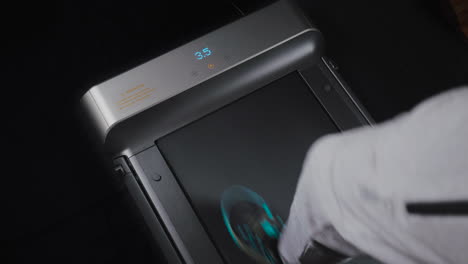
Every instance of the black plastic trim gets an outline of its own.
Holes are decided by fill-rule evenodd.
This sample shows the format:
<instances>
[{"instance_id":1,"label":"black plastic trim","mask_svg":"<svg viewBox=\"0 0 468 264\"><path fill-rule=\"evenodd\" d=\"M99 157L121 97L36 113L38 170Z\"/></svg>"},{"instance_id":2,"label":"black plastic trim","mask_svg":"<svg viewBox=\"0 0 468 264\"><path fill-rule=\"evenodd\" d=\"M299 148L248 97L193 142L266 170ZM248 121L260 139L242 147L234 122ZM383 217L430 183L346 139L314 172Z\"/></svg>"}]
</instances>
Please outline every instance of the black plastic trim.
<instances>
[{"instance_id":1,"label":"black plastic trim","mask_svg":"<svg viewBox=\"0 0 468 264\"><path fill-rule=\"evenodd\" d=\"M412 202L406 204L406 209L409 214L432 216L468 216L468 200L464 200L460 201L448 201L426 202Z\"/></svg>"}]
</instances>

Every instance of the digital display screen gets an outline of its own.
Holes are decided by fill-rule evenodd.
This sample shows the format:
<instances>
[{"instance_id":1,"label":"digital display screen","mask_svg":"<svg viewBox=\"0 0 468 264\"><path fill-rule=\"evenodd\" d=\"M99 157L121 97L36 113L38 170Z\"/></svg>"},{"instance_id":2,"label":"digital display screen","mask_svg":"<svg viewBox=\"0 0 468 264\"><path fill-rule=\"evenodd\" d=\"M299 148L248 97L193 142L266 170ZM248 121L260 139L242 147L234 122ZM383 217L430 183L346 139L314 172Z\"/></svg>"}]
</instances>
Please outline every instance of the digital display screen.
<instances>
[{"instance_id":1,"label":"digital display screen","mask_svg":"<svg viewBox=\"0 0 468 264\"><path fill-rule=\"evenodd\" d=\"M207 57L211 55L212 53L212 51L207 47L203 48L202 50L198 51L195 52L194 55L197 60L202 60Z\"/></svg>"}]
</instances>

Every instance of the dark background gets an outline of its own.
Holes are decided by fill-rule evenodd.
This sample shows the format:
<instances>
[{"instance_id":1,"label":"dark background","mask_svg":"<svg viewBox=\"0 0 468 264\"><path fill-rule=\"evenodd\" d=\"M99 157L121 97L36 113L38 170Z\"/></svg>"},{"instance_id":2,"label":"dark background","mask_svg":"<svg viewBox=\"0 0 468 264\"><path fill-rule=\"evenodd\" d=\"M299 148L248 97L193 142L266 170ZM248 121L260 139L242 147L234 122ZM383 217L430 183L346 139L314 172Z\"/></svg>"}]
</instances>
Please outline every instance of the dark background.
<instances>
[{"instance_id":1,"label":"dark background","mask_svg":"<svg viewBox=\"0 0 468 264\"><path fill-rule=\"evenodd\" d=\"M1 188L2 222L0 233L1 262L24 263L43 261L69 263L117 263L157 262L158 254L152 250L143 236L140 226L129 214L127 197L110 183L109 176L79 119L76 109L81 95L90 87L240 17L238 10L228 0L187 2L179 1L101 1L90 1L2 4L1 13L2 41L5 46L2 51L3 64L2 85L3 135L4 157ZM438 0L349 1L345 0L305 0L297 2L322 31L327 42L327 53L337 64L343 77L376 121L382 121L410 108L423 99L455 86L468 83L468 44L446 18ZM248 11L265 1L234 1L237 7Z\"/></svg>"}]
</instances>

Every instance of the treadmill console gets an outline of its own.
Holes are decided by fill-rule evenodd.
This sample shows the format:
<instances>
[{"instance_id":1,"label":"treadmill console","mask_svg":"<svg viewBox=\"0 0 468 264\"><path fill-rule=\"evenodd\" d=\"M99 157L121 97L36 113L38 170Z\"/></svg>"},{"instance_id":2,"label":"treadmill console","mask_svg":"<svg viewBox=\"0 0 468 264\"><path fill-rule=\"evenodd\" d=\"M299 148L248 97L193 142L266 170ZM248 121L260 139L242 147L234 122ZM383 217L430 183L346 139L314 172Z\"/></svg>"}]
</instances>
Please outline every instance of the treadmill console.
<instances>
[{"instance_id":1,"label":"treadmill console","mask_svg":"<svg viewBox=\"0 0 468 264\"><path fill-rule=\"evenodd\" d=\"M291 5L280 2L280 5L276 4L267 8L268 12L257 12L225 26L169 52L118 76L91 88L83 98L83 102L96 120L102 140L106 138L112 127L128 118L169 99L247 61L251 60L295 38L308 32L320 36L319 32L307 22L304 17L298 14ZM309 46L307 52L318 49L321 42L316 42Z\"/></svg>"}]
</instances>

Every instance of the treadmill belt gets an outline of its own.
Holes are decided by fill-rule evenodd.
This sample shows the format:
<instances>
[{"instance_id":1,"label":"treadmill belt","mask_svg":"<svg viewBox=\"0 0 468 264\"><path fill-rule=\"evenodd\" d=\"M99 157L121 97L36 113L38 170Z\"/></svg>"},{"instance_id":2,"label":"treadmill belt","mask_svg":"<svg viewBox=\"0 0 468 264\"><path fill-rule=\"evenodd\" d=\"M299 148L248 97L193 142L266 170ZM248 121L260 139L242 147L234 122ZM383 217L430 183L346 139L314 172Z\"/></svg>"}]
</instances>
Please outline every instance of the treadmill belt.
<instances>
[{"instance_id":1,"label":"treadmill belt","mask_svg":"<svg viewBox=\"0 0 468 264\"><path fill-rule=\"evenodd\" d=\"M322 135L339 131L296 71L202 118L160 139L156 143L190 201L202 224L227 263L255 263L251 259L243 254L232 241L224 225L220 208L220 197L224 190L233 185L243 185L253 190L263 197L273 210L277 211L282 218L286 221L306 152L312 143Z\"/></svg>"}]
</instances>

